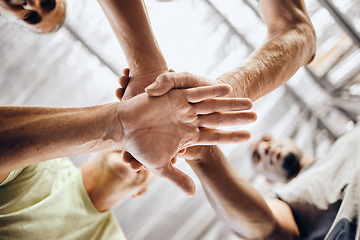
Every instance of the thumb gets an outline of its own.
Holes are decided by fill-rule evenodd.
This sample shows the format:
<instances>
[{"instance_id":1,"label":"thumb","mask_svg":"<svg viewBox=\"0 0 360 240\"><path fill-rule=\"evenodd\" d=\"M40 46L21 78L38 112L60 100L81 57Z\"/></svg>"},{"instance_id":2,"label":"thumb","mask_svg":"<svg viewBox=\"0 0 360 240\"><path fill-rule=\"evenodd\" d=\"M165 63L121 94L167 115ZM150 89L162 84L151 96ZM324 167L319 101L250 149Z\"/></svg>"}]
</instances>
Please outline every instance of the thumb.
<instances>
[{"instance_id":1,"label":"thumb","mask_svg":"<svg viewBox=\"0 0 360 240\"><path fill-rule=\"evenodd\" d=\"M192 179L187 175L183 172L176 168L171 164L168 164L163 170L160 175L162 177L166 178L172 182L178 187L182 189L188 196L192 196L195 194L196 188L194 183Z\"/></svg>"},{"instance_id":2,"label":"thumb","mask_svg":"<svg viewBox=\"0 0 360 240\"><path fill-rule=\"evenodd\" d=\"M169 76L166 75L166 73L159 75L155 81L147 87L145 88L145 92L149 94L151 96L160 96L165 94L173 88L175 87L175 83L172 81L170 81ZM170 74L176 72L172 69L169 69Z\"/></svg>"},{"instance_id":3,"label":"thumb","mask_svg":"<svg viewBox=\"0 0 360 240\"><path fill-rule=\"evenodd\" d=\"M148 95L153 96L161 96L165 94L171 90L172 89L181 89L197 87L200 85L199 80L201 77L197 75L185 72L167 72L169 73L164 73L158 76L156 80L145 89L145 91Z\"/></svg>"},{"instance_id":4,"label":"thumb","mask_svg":"<svg viewBox=\"0 0 360 240\"><path fill-rule=\"evenodd\" d=\"M146 86L145 91L148 95L153 96L161 96L165 94L175 87L175 84L173 78L168 76L167 73L166 73L158 76L154 82L147 87Z\"/></svg>"}]
</instances>

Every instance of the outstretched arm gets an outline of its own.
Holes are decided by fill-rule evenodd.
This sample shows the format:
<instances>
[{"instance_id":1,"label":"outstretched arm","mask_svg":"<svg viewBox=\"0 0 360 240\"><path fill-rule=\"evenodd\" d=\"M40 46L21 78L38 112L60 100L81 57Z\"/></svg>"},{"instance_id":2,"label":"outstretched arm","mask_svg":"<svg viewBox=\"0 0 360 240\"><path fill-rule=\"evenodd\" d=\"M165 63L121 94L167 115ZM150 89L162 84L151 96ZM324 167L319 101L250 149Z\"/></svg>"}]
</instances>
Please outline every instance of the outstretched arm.
<instances>
[{"instance_id":1,"label":"outstretched arm","mask_svg":"<svg viewBox=\"0 0 360 240\"><path fill-rule=\"evenodd\" d=\"M116 119L114 112L118 105L118 103L84 108L58 108L36 107L0 107L0 170L2 173L27 166L44 160L102 150L113 149L115 145L114 138L116 134L121 140L123 137L123 131L120 124L114 124ZM112 126L112 129L106 126Z\"/></svg>"},{"instance_id":2,"label":"outstretched arm","mask_svg":"<svg viewBox=\"0 0 360 240\"><path fill-rule=\"evenodd\" d=\"M98 0L124 52L129 65L131 81L124 96L124 100L128 99L143 92L145 88L154 81L158 75L167 72L168 68L154 35L152 31L146 8L143 0Z\"/></svg>"},{"instance_id":3,"label":"outstretched arm","mask_svg":"<svg viewBox=\"0 0 360 240\"><path fill-rule=\"evenodd\" d=\"M190 178L172 166L171 160L179 150L197 144L210 144L240 142L247 140L251 135L246 131L225 132L214 129L219 126L244 124L252 122L257 118L254 113L237 111L251 108L251 101L247 99L213 99L230 93L231 89L229 85L219 85L217 86L192 89L174 90L161 97L150 97L146 94L139 95L129 100L106 105L84 108L61 109L32 107L0 107L0 177L12 170L30 165L48 159L99 151L106 151L122 149L130 153L155 174L168 178L190 195L194 193L195 188Z\"/></svg>"},{"instance_id":4,"label":"outstretched arm","mask_svg":"<svg viewBox=\"0 0 360 240\"><path fill-rule=\"evenodd\" d=\"M225 157L217 146L208 146L210 147L194 148L189 148L183 157L193 160L187 160L187 161L199 178L210 202L217 214L234 233L243 238L248 239L298 239L299 232L290 208L283 202L279 200L273 200L267 203L261 195L239 174L236 171Z\"/></svg>"},{"instance_id":5,"label":"outstretched arm","mask_svg":"<svg viewBox=\"0 0 360 240\"><path fill-rule=\"evenodd\" d=\"M254 101L270 92L286 82L300 67L309 63L314 57L316 45L316 39L314 30L303 0L290 0L286 1L278 0L259 0L261 15L267 27L268 31L267 39L259 48L255 50L245 62L236 68L222 75L214 81L203 77L187 73L167 73L162 75L157 78L158 87L154 84L150 85L146 92L151 95L156 96L161 95L173 88L182 88L211 85L222 83L230 84L234 88L233 96L240 97L247 97Z\"/></svg>"},{"instance_id":6,"label":"outstretched arm","mask_svg":"<svg viewBox=\"0 0 360 240\"><path fill-rule=\"evenodd\" d=\"M292 0L288 1L276 0L260 0L259 4L261 16L267 27L268 31L267 38L262 46L257 49L243 64L229 72L219 77L218 80L223 83L225 82L233 86L235 95L239 96L248 97L254 101L277 88L283 84L294 75L299 68L311 62L314 57L316 48L316 39L314 30L303 0Z\"/></svg>"}]
</instances>

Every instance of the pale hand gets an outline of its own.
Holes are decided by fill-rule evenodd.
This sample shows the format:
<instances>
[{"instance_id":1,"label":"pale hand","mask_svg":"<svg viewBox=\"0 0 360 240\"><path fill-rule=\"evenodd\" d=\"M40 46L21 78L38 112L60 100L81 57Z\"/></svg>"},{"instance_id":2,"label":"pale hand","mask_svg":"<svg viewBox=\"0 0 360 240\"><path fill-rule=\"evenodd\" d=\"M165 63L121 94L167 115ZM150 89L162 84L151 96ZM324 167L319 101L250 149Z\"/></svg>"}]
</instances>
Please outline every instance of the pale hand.
<instances>
[{"instance_id":1,"label":"pale hand","mask_svg":"<svg viewBox=\"0 0 360 240\"><path fill-rule=\"evenodd\" d=\"M127 100L132 98L140 94L145 92L145 88L156 80L157 77L162 74L168 72L173 72L173 70L168 70L166 65L159 64L157 68L144 69L144 68L140 69L136 69L130 73L130 69L126 67L123 71L123 75L119 79L120 88L116 89L116 95L119 100ZM144 166L138 161L129 153L125 151L124 156L124 161L128 163L132 169L138 171Z\"/></svg>"},{"instance_id":2,"label":"pale hand","mask_svg":"<svg viewBox=\"0 0 360 240\"><path fill-rule=\"evenodd\" d=\"M129 74L129 69L123 69L123 76L120 77L119 81L121 88L116 90L116 95L119 100L125 99L129 99L133 93L133 90L129 91L128 86L130 86L129 82L137 86L142 86L146 87L146 93L152 96L160 96L165 94L169 91L173 89L183 89L196 87L203 86L213 86L220 84L217 81L210 79L194 74L186 72L175 72L172 70L167 71L161 74L156 73L151 76L157 76L156 82L154 78L152 81L146 81L152 83L150 86L141 83L137 84L132 82L138 79L130 79ZM125 154L124 159L129 164L132 169L137 170L141 169L142 164L138 161L130 154ZM195 149L199 149L202 147L198 146L199 147L193 147L191 153ZM141 76L139 80L143 79ZM175 158L173 162L177 161ZM139 91L145 91L140 89Z\"/></svg>"},{"instance_id":3,"label":"pale hand","mask_svg":"<svg viewBox=\"0 0 360 240\"><path fill-rule=\"evenodd\" d=\"M151 97L146 94L142 94L127 101L123 101L120 117L125 139L122 147L154 174L167 178L185 191L188 195L193 195L195 191L195 186L190 177L189 177L172 165L171 161L179 151L186 148L194 145L209 144L217 144L236 143L246 141L251 137L248 131L239 131L227 132L215 129L217 127L244 124L252 122L256 120L256 114L252 112L237 112L243 110L249 110L252 106L250 99L233 99L229 98L223 99L212 99L215 97L223 96L229 94L231 90L230 85L216 85L218 86L204 87L191 89L173 90L161 97Z\"/></svg>"}]
</instances>

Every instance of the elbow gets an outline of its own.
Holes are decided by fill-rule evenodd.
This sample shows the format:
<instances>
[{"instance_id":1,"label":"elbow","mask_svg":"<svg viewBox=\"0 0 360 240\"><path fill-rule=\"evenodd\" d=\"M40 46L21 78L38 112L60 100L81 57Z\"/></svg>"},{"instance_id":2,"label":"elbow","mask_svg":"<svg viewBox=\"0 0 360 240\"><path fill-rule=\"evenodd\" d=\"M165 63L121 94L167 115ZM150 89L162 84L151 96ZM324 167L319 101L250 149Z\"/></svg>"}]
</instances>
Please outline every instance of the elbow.
<instances>
[{"instance_id":1,"label":"elbow","mask_svg":"<svg viewBox=\"0 0 360 240\"><path fill-rule=\"evenodd\" d=\"M286 23L283 23L280 28L269 28L268 30L267 41L270 41L280 37L281 41L281 44L284 45L287 50L292 53L292 56L299 60L299 64L302 66L306 65L312 62L315 57L316 51L316 35L315 30L311 21L309 17L306 13L302 12L298 12L292 20L287 20Z\"/></svg>"},{"instance_id":2,"label":"elbow","mask_svg":"<svg viewBox=\"0 0 360 240\"><path fill-rule=\"evenodd\" d=\"M310 19L306 19L308 20L298 24L294 27L296 34L300 35L299 40L300 38L300 46L302 50L303 60L303 65L306 65L312 62L315 57L316 53L316 35L315 30L312 24Z\"/></svg>"}]
</instances>

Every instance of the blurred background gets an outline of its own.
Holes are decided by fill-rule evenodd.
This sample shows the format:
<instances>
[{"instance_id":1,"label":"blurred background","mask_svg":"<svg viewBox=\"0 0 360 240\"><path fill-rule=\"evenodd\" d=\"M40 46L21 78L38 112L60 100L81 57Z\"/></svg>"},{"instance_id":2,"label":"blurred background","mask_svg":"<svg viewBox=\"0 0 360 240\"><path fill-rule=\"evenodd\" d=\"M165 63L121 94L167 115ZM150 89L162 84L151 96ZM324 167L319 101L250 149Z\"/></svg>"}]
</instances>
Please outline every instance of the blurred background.
<instances>
[{"instance_id":1,"label":"blurred background","mask_svg":"<svg viewBox=\"0 0 360 240\"><path fill-rule=\"evenodd\" d=\"M76 107L107 103L116 100L114 91L118 86L117 80L123 70L127 65L121 49L96 0L68 0L67 19L65 25L56 33L45 35L33 34L8 23L0 16L0 105L29 105L63 107ZM317 57L309 66L302 68L287 84L257 101L253 107L258 115L258 122L242 128L252 131L253 139L266 133L278 136L289 136L295 138L300 148L306 152L321 157L327 150L334 140L353 128L360 118L360 0L305 0L317 33ZM256 0L193 0L163 1L147 0L146 2L154 31L169 67L177 71L187 71L214 78L240 64L265 39L266 29L260 18ZM177 166L190 175L195 181L198 189L195 197L189 198L170 183L161 179L155 180L144 197L127 201L114 210L119 221L129 240L151 239L187 239L237 239L216 216L208 202L199 182L184 161L179 160ZM263 177L254 174L250 161L249 145L251 141L240 145L220 146L233 164L261 193L265 194L277 185L269 185ZM75 156L71 158L79 166L88 156Z\"/></svg>"}]
</instances>

